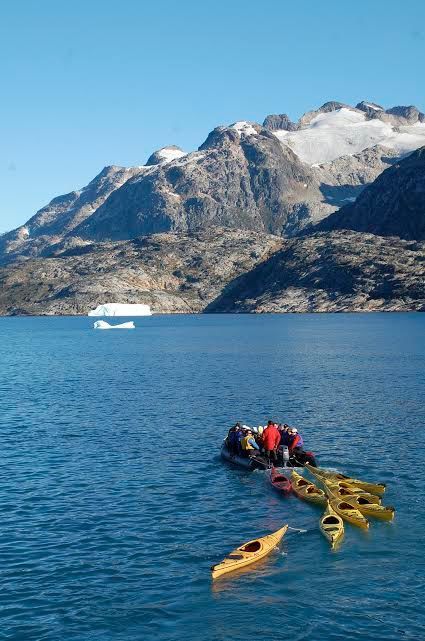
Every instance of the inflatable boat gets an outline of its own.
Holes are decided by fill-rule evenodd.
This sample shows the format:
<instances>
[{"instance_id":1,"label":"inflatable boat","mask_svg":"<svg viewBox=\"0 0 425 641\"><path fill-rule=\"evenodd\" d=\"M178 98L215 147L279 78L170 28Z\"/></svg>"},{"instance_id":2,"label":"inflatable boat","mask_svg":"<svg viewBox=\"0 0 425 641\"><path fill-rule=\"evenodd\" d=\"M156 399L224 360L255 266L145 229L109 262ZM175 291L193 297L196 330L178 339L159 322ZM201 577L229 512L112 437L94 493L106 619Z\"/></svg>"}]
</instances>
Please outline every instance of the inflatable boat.
<instances>
[{"instance_id":1,"label":"inflatable boat","mask_svg":"<svg viewBox=\"0 0 425 641\"><path fill-rule=\"evenodd\" d=\"M270 464L267 458L263 455L259 453L249 457L245 457L238 454L234 454L230 452L226 444L226 441L224 441L221 448L221 456L224 460L249 470L259 469L264 470L270 468ZM304 452L305 460L298 460L295 456L290 456L287 447L278 449L277 455L278 459L275 465L280 468L301 468L305 466L305 463L309 463L312 466L316 467L316 462L312 452Z\"/></svg>"}]
</instances>

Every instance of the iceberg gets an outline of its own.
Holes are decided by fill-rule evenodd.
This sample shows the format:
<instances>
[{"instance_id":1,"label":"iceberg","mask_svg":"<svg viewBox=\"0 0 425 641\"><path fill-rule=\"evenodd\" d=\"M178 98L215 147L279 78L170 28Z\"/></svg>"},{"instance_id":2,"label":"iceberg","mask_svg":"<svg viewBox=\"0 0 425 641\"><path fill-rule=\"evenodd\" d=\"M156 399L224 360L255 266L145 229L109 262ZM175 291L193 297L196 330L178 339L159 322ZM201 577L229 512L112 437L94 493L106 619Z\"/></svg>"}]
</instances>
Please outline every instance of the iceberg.
<instances>
[{"instance_id":1,"label":"iceberg","mask_svg":"<svg viewBox=\"0 0 425 641\"><path fill-rule=\"evenodd\" d=\"M152 313L149 305L141 304L129 304L109 303L98 305L95 309L88 312L88 316L120 316L124 317L133 316L150 316Z\"/></svg>"},{"instance_id":2,"label":"iceberg","mask_svg":"<svg viewBox=\"0 0 425 641\"><path fill-rule=\"evenodd\" d=\"M131 321L116 325L111 325L108 323L104 321L99 320L94 322L94 329L134 329L135 327L134 323L135 322Z\"/></svg>"}]
</instances>

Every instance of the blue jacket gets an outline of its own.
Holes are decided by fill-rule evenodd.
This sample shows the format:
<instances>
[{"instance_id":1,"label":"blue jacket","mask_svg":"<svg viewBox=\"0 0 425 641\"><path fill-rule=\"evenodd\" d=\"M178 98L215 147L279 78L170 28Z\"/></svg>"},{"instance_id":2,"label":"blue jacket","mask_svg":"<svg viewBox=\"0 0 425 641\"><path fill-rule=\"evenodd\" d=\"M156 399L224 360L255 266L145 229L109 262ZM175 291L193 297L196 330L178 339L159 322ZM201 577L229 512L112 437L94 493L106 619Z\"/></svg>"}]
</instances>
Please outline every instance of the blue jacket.
<instances>
[{"instance_id":1,"label":"blue jacket","mask_svg":"<svg viewBox=\"0 0 425 641\"><path fill-rule=\"evenodd\" d=\"M282 432L281 434L281 438L280 445L287 446L289 445L290 441L289 434L286 432Z\"/></svg>"}]
</instances>

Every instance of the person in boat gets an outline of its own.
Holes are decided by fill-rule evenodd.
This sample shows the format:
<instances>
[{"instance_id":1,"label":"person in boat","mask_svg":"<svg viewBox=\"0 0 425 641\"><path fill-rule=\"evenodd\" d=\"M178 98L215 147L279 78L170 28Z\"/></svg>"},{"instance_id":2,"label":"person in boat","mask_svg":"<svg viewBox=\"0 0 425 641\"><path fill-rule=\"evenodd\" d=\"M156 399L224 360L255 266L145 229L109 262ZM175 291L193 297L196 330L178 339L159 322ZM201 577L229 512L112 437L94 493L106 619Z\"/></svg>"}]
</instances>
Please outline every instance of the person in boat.
<instances>
[{"instance_id":1,"label":"person in boat","mask_svg":"<svg viewBox=\"0 0 425 641\"><path fill-rule=\"evenodd\" d=\"M277 462L277 449L280 443L280 433L273 421L269 420L267 426L264 430L263 435L263 448L268 459Z\"/></svg>"},{"instance_id":2,"label":"person in boat","mask_svg":"<svg viewBox=\"0 0 425 641\"><path fill-rule=\"evenodd\" d=\"M290 453L293 453L295 450L304 448L303 447L304 443L302 436L297 432L299 431L295 428L290 428L288 432L290 441L288 446L289 448Z\"/></svg>"},{"instance_id":3,"label":"person in boat","mask_svg":"<svg viewBox=\"0 0 425 641\"><path fill-rule=\"evenodd\" d=\"M229 452L233 455L237 454L239 450L240 435L241 429L241 423L237 423L232 427L230 429L226 441L226 445Z\"/></svg>"},{"instance_id":4,"label":"person in boat","mask_svg":"<svg viewBox=\"0 0 425 641\"><path fill-rule=\"evenodd\" d=\"M244 425L239 424L239 428L237 429L236 446L236 452L238 455L242 455L242 441L243 439L246 435L246 426Z\"/></svg>"},{"instance_id":5,"label":"person in boat","mask_svg":"<svg viewBox=\"0 0 425 641\"><path fill-rule=\"evenodd\" d=\"M264 430L263 426L258 426L257 431L255 437L256 441L260 448L260 451L263 447L263 432Z\"/></svg>"},{"instance_id":6,"label":"person in boat","mask_svg":"<svg viewBox=\"0 0 425 641\"><path fill-rule=\"evenodd\" d=\"M259 453L260 449L254 437L254 435L251 429L248 429L245 436L241 439L241 444L243 455L247 456L251 456Z\"/></svg>"},{"instance_id":7,"label":"person in boat","mask_svg":"<svg viewBox=\"0 0 425 641\"><path fill-rule=\"evenodd\" d=\"M288 424L283 424L282 426L281 424L280 435L280 445L283 446L289 446L290 438L288 431L290 429Z\"/></svg>"}]
</instances>

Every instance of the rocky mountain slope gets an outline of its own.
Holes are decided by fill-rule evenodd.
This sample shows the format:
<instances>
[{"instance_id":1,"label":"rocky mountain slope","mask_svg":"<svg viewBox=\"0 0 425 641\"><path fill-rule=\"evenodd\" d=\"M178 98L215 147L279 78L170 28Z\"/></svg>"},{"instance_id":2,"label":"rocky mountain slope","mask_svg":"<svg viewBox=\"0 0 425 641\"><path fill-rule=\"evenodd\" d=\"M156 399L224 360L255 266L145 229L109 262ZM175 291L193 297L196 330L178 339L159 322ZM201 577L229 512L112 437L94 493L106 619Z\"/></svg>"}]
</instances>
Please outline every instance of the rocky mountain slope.
<instances>
[{"instance_id":1,"label":"rocky mountain slope","mask_svg":"<svg viewBox=\"0 0 425 641\"><path fill-rule=\"evenodd\" d=\"M42 254L46 247L50 248L72 233L75 228L90 216L104 203L111 193L120 187L130 178L140 172L138 168L125 168L113 166L104 168L87 186L81 189L53 199L50 203L37 212L27 223L18 229L0 236L0 262L10 262L20 257Z\"/></svg>"},{"instance_id":2,"label":"rocky mountain slope","mask_svg":"<svg viewBox=\"0 0 425 641\"><path fill-rule=\"evenodd\" d=\"M359 103L355 108L336 102L329 102L292 123L286 115L268 116L262 125L242 121L230 126L215 128L196 152L187 153L172 145L152 154L146 165L132 168L107 167L84 189L55 199L19 228L0 237L0 265L22 257L46 256L65 239L74 239L73 243L130 239L141 235L169 231L189 232L203 230L215 225L292 237L312 223L316 223L352 200L387 167L425 142L425 116L414 107L397 107L386 110L372 103Z\"/></svg>"},{"instance_id":3,"label":"rocky mountain slope","mask_svg":"<svg viewBox=\"0 0 425 641\"><path fill-rule=\"evenodd\" d=\"M390 168L385 170L359 197L354 203L344 207L324 220L317 228L324 230L349 229L368 232L384 236L398 236L405 239L425 240L425 147L423 147Z\"/></svg>"},{"instance_id":4,"label":"rocky mountain slope","mask_svg":"<svg viewBox=\"0 0 425 641\"><path fill-rule=\"evenodd\" d=\"M425 311L425 243L384 237L350 231L337 231L325 233L317 233L308 237L285 240L282 248L269 259L227 285L222 294L206 308L207 312L332 312L355 311Z\"/></svg>"},{"instance_id":5,"label":"rocky mountain slope","mask_svg":"<svg viewBox=\"0 0 425 641\"><path fill-rule=\"evenodd\" d=\"M282 240L274 236L238 230L215 229L197 234L166 233L125 241L93 244L71 247L67 244L57 247L54 256L21 261L0 269L0 314L86 314L101 302L142 303L150 304L155 312L170 313L200 312L216 298L227 283L267 258L281 246Z\"/></svg>"},{"instance_id":6,"label":"rocky mountain slope","mask_svg":"<svg viewBox=\"0 0 425 641\"><path fill-rule=\"evenodd\" d=\"M216 229L195 234L163 233L126 241L92 244L75 248L58 247L54 256L21 261L0 269L0 314L85 314L102 302L135 302L149 304L156 313L222 312L314 312L337 311L425 311L425 243L391 238L344 230L314 234L308 237L281 239L275 236L237 230Z\"/></svg>"}]
</instances>

